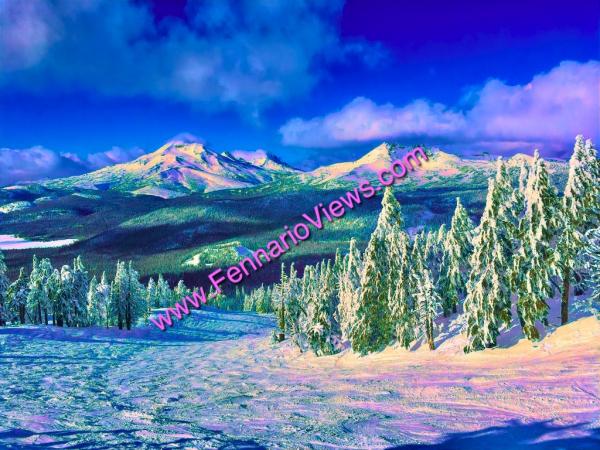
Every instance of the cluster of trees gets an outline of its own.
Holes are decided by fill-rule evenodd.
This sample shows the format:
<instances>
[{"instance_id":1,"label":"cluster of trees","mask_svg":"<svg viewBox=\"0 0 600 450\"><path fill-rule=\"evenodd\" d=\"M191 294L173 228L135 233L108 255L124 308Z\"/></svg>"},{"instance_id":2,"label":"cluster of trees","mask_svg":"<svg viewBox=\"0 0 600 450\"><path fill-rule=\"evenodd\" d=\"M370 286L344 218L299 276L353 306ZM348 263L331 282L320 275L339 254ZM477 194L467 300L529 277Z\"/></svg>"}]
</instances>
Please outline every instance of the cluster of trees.
<instances>
[{"instance_id":1,"label":"cluster of trees","mask_svg":"<svg viewBox=\"0 0 600 450\"><path fill-rule=\"evenodd\" d=\"M576 290L590 289L589 302L597 306L600 301L600 164L593 144L578 135L570 162L568 178L563 195L559 196L551 183L546 165L536 150L532 165L522 164L518 174L512 173L500 158L494 178L490 179L484 211L477 228L458 198L450 226L409 236L405 230L401 207L389 187L384 193L381 212L365 251L361 252L353 238L346 256L337 251L335 259L305 267L301 277L292 263L288 271L282 265L281 282L249 292L237 289L234 295L209 295L209 304L221 308L277 314L279 327L278 341L287 335L303 350L311 350L320 355L334 353L348 343L359 353L376 351L396 342L406 348L422 337L434 350L437 318L462 313L468 344L464 351L473 351L495 346L501 329L510 325L515 310L525 336L533 341L540 337L539 327L548 325L548 301L558 290L561 294L561 324L568 321L569 301L574 285ZM59 269L53 267L50 260L33 258L32 270L28 275L22 267L18 278L11 283L0 251L0 326L10 323L51 324L70 327L99 326L116 326L129 329L156 308L169 306L192 293L181 280L173 290L163 277L153 278L143 287L131 262L118 262L112 281L103 273L100 278L90 277L80 257Z\"/></svg>"},{"instance_id":2,"label":"cluster of trees","mask_svg":"<svg viewBox=\"0 0 600 450\"><path fill-rule=\"evenodd\" d=\"M510 325L515 310L525 336L532 341L540 337L539 327L548 325L549 300L559 290L561 294L561 324L567 323L572 284L581 292L588 286L592 291L591 302L598 302L600 295L600 163L592 143L578 136L570 163L567 184L562 198L551 184L546 164L536 151L531 165L523 163L517 176L499 159L495 176L490 179L484 212L476 228L458 198L449 229L443 225L437 230L423 231L412 238L404 231L401 208L389 187L384 193L378 223L363 254L359 251L353 239L345 257L338 252L334 260L306 267L301 278L292 264L288 272L282 269L281 281L272 287L256 289L245 297L244 309L263 312L276 311L279 318L280 336L287 334L303 350L310 349L320 355L335 353L347 341L356 352L368 353L397 342L406 348L421 337L434 349L435 326L437 317L461 313L468 341L467 352L495 346L501 329Z\"/></svg>"},{"instance_id":3,"label":"cluster of trees","mask_svg":"<svg viewBox=\"0 0 600 450\"><path fill-rule=\"evenodd\" d=\"M156 282L152 277L146 287L140 283L138 273L130 262L117 262L114 278L110 282L104 272L98 281L96 276L90 278L80 256L74 259L72 266L64 265L60 270L53 267L49 259L33 257L32 270L28 275L22 267L17 279L11 284L6 275L6 267L2 253L0 251L0 326L10 324L52 324L58 326L76 327L97 326L117 326L121 329L125 328L129 330L138 320L147 318L152 309L169 306L191 292L181 280L172 291L168 283L160 274Z\"/></svg>"}]
</instances>

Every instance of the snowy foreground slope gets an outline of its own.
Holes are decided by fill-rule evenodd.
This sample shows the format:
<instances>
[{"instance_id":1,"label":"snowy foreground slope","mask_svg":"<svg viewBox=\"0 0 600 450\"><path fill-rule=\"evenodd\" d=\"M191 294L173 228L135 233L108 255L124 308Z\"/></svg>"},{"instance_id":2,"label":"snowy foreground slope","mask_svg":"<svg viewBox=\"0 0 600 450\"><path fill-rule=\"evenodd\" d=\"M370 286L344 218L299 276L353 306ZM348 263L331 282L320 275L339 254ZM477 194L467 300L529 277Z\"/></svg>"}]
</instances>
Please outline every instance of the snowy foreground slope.
<instances>
[{"instance_id":1,"label":"snowy foreground slope","mask_svg":"<svg viewBox=\"0 0 600 450\"><path fill-rule=\"evenodd\" d=\"M40 327L0 329L0 448L78 448L83 449L144 448L312 448L539 449L600 449L600 321L592 317L582 318L555 331L538 344L521 341L511 347L463 355L461 335L441 336L435 353L422 349L412 352L394 348L363 358L349 353L319 358L298 352L288 344L276 346L268 339L275 321L270 316L200 310L164 334L145 327L129 333L102 329L63 329Z\"/></svg>"}]
</instances>

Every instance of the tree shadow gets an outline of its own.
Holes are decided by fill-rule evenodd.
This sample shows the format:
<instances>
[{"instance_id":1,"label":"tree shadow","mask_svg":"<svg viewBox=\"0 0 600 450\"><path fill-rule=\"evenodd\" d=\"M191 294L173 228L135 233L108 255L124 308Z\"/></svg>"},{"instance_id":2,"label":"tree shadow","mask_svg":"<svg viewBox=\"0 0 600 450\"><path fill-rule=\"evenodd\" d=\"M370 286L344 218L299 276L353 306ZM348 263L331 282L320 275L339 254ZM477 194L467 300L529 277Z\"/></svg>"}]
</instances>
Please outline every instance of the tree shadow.
<instances>
[{"instance_id":1,"label":"tree shadow","mask_svg":"<svg viewBox=\"0 0 600 450\"><path fill-rule=\"evenodd\" d=\"M598 450L600 446L600 428L586 428L590 424L584 423L569 425L557 425L549 421L545 421L529 423L524 423L519 420L512 420L501 426L494 426L471 432L450 433L442 442L434 444L410 444L390 447L386 450L493 450L497 449L504 450L565 450L569 449L586 450Z\"/></svg>"}]
</instances>

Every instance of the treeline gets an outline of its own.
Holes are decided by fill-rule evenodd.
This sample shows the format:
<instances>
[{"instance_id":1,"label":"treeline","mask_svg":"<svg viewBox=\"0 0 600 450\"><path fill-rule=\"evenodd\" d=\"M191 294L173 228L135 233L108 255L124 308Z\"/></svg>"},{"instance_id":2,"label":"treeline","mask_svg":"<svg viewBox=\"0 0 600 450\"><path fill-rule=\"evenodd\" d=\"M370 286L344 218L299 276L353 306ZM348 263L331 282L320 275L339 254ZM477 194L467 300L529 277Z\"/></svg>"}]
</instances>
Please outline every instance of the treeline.
<instances>
[{"instance_id":1,"label":"treeline","mask_svg":"<svg viewBox=\"0 0 600 450\"><path fill-rule=\"evenodd\" d=\"M348 341L354 351L365 354L398 343L407 349L418 339L423 338L433 350L437 317L463 313L464 330L468 338L467 352L495 346L501 329L510 326L514 308L525 336L533 341L540 337L540 327L548 326L549 300L559 290L561 294L561 324L567 323L572 284L581 294L588 286L592 291L590 302L596 306L600 298L600 163L592 143L578 136L570 162L568 180L562 198L551 184L545 162L536 150L531 166L523 162L517 177L512 175L504 162L499 158L495 177L490 179L484 211L478 226L474 225L458 198L449 230L443 225L436 231L423 231L412 238L404 231L401 208L390 188L385 190L377 225L363 254L352 239L348 253L342 257L338 251L334 260L306 267L301 278L292 264L288 271L282 269L281 281L273 286L254 290L244 298L243 309L261 312L276 311L279 321L279 341L287 335L303 350L311 350L320 355L336 353Z\"/></svg>"},{"instance_id":2,"label":"treeline","mask_svg":"<svg viewBox=\"0 0 600 450\"><path fill-rule=\"evenodd\" d=\"M161 274L156 281L151 277L146 287L140 283L138 273L130 262L117 262L114 278L110 281L104 272L99 279L95 276L90 277L80 256L74 259L72 266L64 265L60 270L53 267L50 259L33 257L32 270L28 275L22 267L17 279L11 284L6 275L6 264L0 251L0 326L11 324L51 324L62 327L116 326L130 330L140 319L146 319L153 309L169 306L191 292L180 279L173 291Z\"/></svg>"}]
</instances>

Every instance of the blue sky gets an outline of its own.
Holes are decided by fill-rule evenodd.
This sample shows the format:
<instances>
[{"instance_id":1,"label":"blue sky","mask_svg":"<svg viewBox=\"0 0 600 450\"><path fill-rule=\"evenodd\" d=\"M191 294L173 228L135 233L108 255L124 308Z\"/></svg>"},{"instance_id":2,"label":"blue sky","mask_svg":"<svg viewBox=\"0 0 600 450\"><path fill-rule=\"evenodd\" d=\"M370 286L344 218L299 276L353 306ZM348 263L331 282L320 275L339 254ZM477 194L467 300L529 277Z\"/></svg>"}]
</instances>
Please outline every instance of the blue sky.
<instances>
[{"instance_id":1,"label":"blue sky","mask_svg":"<svg viewBox=\"0 0 600 450\"><path fill-rule=\"evenodd\" d=\"M575 0L569 2L537 1L347 1L226 1L90 0L85 2L4 0L0 5L0 123L0 164L6 179L60 176L126 160L155 149L177 133L187 132L200 137L216 150L264 148L303 168L355 157L383 140L437 145L459 154L531 152L537 146L548 156L568 156L575 134L599 139L599 8L596 2Z\"/></svg>"}]
</instances>

